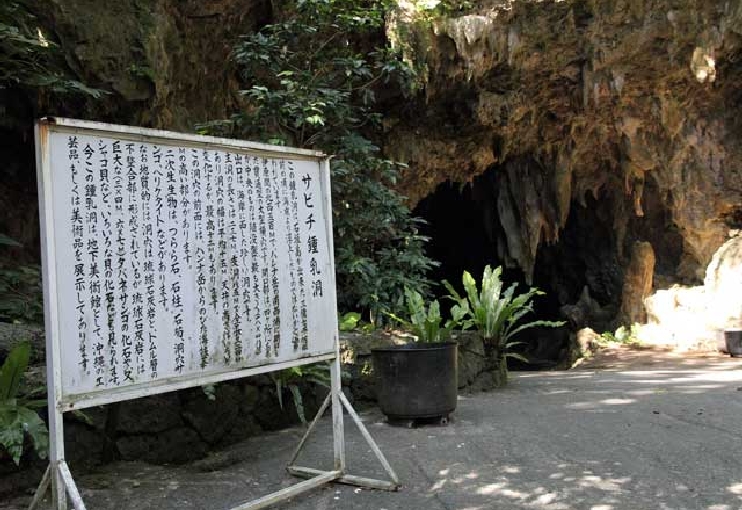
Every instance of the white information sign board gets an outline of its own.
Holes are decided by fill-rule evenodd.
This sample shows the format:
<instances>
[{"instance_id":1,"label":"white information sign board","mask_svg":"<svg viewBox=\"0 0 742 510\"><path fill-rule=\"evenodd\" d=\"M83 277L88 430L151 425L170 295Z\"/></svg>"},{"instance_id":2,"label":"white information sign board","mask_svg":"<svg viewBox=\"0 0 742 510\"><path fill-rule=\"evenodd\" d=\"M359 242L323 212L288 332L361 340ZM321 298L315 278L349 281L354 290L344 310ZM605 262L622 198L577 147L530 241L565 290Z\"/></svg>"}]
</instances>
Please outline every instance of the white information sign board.
<instances>
[{"instance_id":1,"label":"white information sign board","mask_svg":"<svg viewBox=\"0 0 742 510\"><path fill-rule=\"evenodd\" d=\"M40 488L51 479L56 508L66 508L65 487L76 508L85 508L64 460L61 412L327 360L332 360L332 389L321 412L332 402L335 470L326 472L297 467L293 472L313 479L239 508L259 508L327 481L337 480L386 488L396 488L396 475L388 468L394 483L345 476L342 407L357 417L340 390L340 378L330 196L329 159L320 152L68 119L44 119L36 126L51 432L50 475ZM379 451L361 423L357 422L374 449Z\"/></svg>"},{"instance_id":2,"label":"white information sign board","mask_svg":"<svg viewBox=\"0 0 742 510\"><path fill-rule=\"evenodd\" d=\"M322 154L308 151L278 152L273 148L237 142L206 146L188 137L164 138L156 134L134 135L102 126L69 126L58 123L48 126L49 188L45 188L52 222L45 241L54 245L58 323L55 333L60 349L62 399L73 404L79 396L101 395L127 387L165 383L268 364L285 362L334 352L336 317L332 256L327 217L328 192Z\"/></svg>"}]
</instances>

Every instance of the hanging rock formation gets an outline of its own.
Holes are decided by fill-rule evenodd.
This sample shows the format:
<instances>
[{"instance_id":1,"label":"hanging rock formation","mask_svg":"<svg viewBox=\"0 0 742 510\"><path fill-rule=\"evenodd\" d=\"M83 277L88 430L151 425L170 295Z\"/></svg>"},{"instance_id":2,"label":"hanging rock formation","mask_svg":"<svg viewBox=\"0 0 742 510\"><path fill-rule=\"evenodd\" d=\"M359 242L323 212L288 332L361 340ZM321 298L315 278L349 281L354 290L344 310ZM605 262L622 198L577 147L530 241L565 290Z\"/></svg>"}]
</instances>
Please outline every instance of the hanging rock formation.
<instances>
[{"instance_id":1,"label":"hanging rock formation","mask_svg":"<svg viewBox=\"0 0 742 510\"><path fill-rule=\"evenodd\" d=\"M559 244L568 223L582 208L600 209L613 234L618 289L622 272L637 276L646 269L631 266L633 243L646 241L656 256L655 285L701 282L707 264L742 214L742 126L738 112L742 23L742 2L661 0L643 1L622 0L514 1L481 1L473 12L441 21L424 22L411 7L393 16L392 38L426 74L425 95L389 122L386 151L412 166L401 186L414 203L434 191L442 182L472 183L485 172L491 172L496 198L492 201L490 219L504 235L497 258L510 267L520 268L530 282L539 253L546 246ZM631 321L644 314L635 307L644 298L651 276L644 276L642 285L623 284L624 291L637 294L622 298ZM620 292L608 299L618 308L622 302ZM575 300L582 286L577 285L571 299Z\"/></svg>"},{"instance_id":2,"label":"hanging rock formation","mask_svg":"<svg viewBox=\"0 0 742 510\"><path fill-rule=\"evenodd\" d=\"M742 228L742 115L738 114L742 76L742 4L741 0L479 0L469 13L430 21L415 0L403 0L389 19L389 38L422 73L424 88L416 99L402 99L389 90L379 96L386 107L386 155L411 165L399 187L416 204L443 183L469 183L483 221L489 260L517 270L556 299L555 308L577 304L585 288L602 313L618 315L623 303L641 303L646 285L627 285L635 243L649 243L656 257L651 280L656 291L675 284L700 285L706 268L732 228ZM227 117L238 108L234 73L227 60L235 38L274 18L271 1L126 0L103 8L94 0L21 0L21 4L36 15L51 40L57 41L70 67L82 81L113 93L85 109L78 104L54 104L49 111L11 111L19 119L48 113L80 116L80 111L97 120L187 131L197 122ZM0 202L7 210L0 231L22 241L31 251L38 242L30 133L3 127L11 178L0 184ZM11 97L5 103L10 110L25 107Z\"/></svg>"}]
</instances>

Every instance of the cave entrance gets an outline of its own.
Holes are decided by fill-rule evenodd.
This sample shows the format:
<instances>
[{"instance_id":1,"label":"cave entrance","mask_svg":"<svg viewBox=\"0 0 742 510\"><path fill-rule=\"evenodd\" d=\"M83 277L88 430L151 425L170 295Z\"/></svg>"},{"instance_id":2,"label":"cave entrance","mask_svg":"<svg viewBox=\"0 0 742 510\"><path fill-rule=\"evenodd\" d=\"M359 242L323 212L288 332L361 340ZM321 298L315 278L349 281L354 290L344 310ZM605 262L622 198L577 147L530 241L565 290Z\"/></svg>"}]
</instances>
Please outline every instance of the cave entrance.
<instances>
[{"instance_id":1,"label":"cave entrance","mask_svg":"<svg viewBox=\"0 0 742 510\"><path fill-rule=\"evenodd\" d=\"M560 230L558 242L549 244L544 242L539 246L534 267L533 284L546 292L559 311L560 319L567 320L573 330L589 326L599 333L610 329L621 302L623 277L622 263L620 259L619 240L615 227L616 204L614 196L604 192L596 198L589 192L581 203L572 200L565 227Z\"/></svg>"},{"instance_id":2,"label":"cave entrance","mask_svg":"<svg viewBox=\"0 0 742 510\"><path fill-rule=\"evenodd\" d=\"M433 193L421 200L413 211L414 215L422 218L427 222L421 229L422 233L430 238L426 249L429 256L441 264L432 269L428 276L437 283L447 279L460 291L462 274L466 270L470 272L479 284L485 265L495 266L504 265L501 255L503 247L497 248L503 242L499 235L499 223L493 215L493 207L496 212L496 190L488 186L483 186L476 181L471 184L454 183L447 181L437 186ZM508 284L515 282L526 282L522 270L503 267L503 280ZM446 293L442 285L435 287L434 292L439 297Z\"/></svg>"},{"instance_id":3,"label":"cave entrance","mask_svg":"<svg viewBox=\"0 0 742 510\"><path fill-rule=\"evenodd\" d=\"M459 292L463 292L461 281L463 271L469 271L480 286L483 271L486 265L494 267L503 266L503 281L505 287L518 282L517 292L523 292L528 289L525 273L507 262L507 237L498 216L497 200L499 189L496 170L489 170L469 183L463 184L448 181L438 185L432 193L420 201L413 211L414 215L427 220L421 232L430 238L427 248L428 255L441 264L432 269L428 276L437 284L445 279L452 283ZM517 339L527 344L523 350L534 362L528 366L515 360L509 360L509 367L516 369L535 369L554 366L564 355L563 351L567 343L566 330L558 332L550 328L526 330ZM558 320L560 304L555 294L544 288L548 293L535 299L536 315L539 319ZM433 289L438 298L448 293L441 284ZM441 302L445 314L449 304Z\"/></svg>"},{"instance_id":4,"label":"cave entrance","mask_svg":"<svg viewBox=\"0 0 742 510\"><path fill-rule=\"evenodd\" d=\"M435 283L446 279L461 290L461 273L467 269L479 281L485 265L504 266L503 279L506 286L518 282L521 293L533 284L547 294L535 298L535 318L546 320L569 320L568 327L556 330L550 328L526 330L517 339L527 343L526 353L533 359L544 361L543 367L564 360L568 355L569 331L590 325L600 332L609 328L621 301L623 274L619 245L623 242L616 233L615 218L623 206L623 197L604 192L595 198L589 192L582 202L572 201L566 224L559 232L558 239L552 243L540 242L536 252L531 283L527 282L525 274L508 256L508 236L503 224L512 224L512 218L519 216L518 211L503 211L503 201L498 201L499 193L509 192L501 168L493 168L466 184L447 182L441 184L417 205L413 214L427 220L422 232L429 237L428 254L441 264L428 274ZM588 308L586 313L574 313L574 306ZM434 290L439 297L446 292L440 285ZM529 179L525 172L513 172L518 178ZM549 200L548 191L540 190L543 200ZM501 221L500 214L507 214L511 223Z\"/></svg>"},{"instance_id":5,"label":"cave entrance","mask_svg":"<svg viewBox=\"0 0 742 510\"><path fill-rule=\"evenodd\" d=\"M422 227L422 233L430 238L427 248L428 255L441 263L432 270L429 276L435 283L446 279L455 286L460 287L462 273L467 270L479 280L487 263L497 266L501 263L497 256L497 241L492 234L492 230L485 220L484 204L474 198L472 185L448 182L441 184L418 204L414 211L415 216L423 218L428 223ZM437 294L445 293L442 287L437 290Z\"/></svg>"},{"instance_id":6,"label":"cave entrance","mask_svg":"<svg viewBox=\"0 0 742 510\"><path fill-rule=\"evenodd\" d=\"M624 270L628 267L636 242L651 242L655 257L654 288L665 288L675 283L699 284L686 275L697 273L698 263L684 251L683 238L672 217L672 193L663 190L651 174L647 175L642 187L641 210L637 213L635 197L625 192L622 181L608 182L596 190L586 190L582 196L572 197L564 225L557 230L557 199L553 169L544 168L537 160L524 156L495 165L466 184L447 182L441 184L418 204L413 213L427 221L422 231L431 239L428 245L428 254L441 263L428 276L437 282L445 278L461 290L461 273L467 269L479 282L485 264L505 266L503 279L506 286L518 281L521 293L531 284L546 292L534 300L537 320L568 320L568 328L527 330L516 340L528 343L527 353L532 357L562 361L569 346L568 333L588 326L598 333L615 330L626 319L621 312L624 288ZM725 220L731 225L739 223L742 216L732 211ZM534 253L526 252L534 234L539 240ZM440 285L435 290L439 297L446 292ZM530 282L526 282L529 271L532 277Z\"/></svg>"}]
</instances>

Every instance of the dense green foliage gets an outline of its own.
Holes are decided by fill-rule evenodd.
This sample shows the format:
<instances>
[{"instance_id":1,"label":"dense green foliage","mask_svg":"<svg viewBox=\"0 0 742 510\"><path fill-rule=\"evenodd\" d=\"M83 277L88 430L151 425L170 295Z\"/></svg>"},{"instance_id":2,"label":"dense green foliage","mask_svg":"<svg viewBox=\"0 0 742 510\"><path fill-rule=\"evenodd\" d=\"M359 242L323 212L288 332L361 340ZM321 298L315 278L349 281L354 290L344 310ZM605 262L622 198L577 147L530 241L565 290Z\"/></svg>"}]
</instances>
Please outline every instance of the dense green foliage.
<instances>
[{"instance_id":1,"label":"dense green foliage","mask_svg":"<svg viewBox=\"0 0 742 510\"><path fill-rule=\"evenodd\" d=\"M425 301L422 295L418 292L408 288L404 288L404 303L406 306L406 316L409 318L403 318L390 313L390 317L401 324L408 330L417 337L417 341L427 343L444 341L448 339L452 325L450 321L443 327L443 318L441 315L439 301L433 300L426 309Z\"/></svg>"},{"instance_id":2,"label":"dense green foliage","mask_svg":"<svg viewBox=\"0 0 742 510\"><path fill-rule=\"evenodd\" d=\"M425 238L418 234L419 220L412 217L403 197L392 190L402 166L384 158L372 139L381 132L381 116L375 109L378 88L394 88L399 91L409 90L415 74L384 46L383 21L387 1L351 2L343 0L298 0L285 8L288 17L242 39L234 49L233 56L248 87L243 90L244 108L230 119L208 124L204 129L259 139L270 143L315 148L335 156L332 163L333 207L336 264L339 307L344 310L369 310L373 320L383 311L393 309L404 287L411 286L426 292L429 283L424 276L433 263L424 253Z\"/></svg>"},{"instance_id":3,"label":"dense green foliage","mask_svg":"<svg viewBox=\"0 0 742 510\"><path fill-rule=\"evenodd\" d=\"M462 281L466 296L461 296L447 280L443 282L449 293L448 297L456 303L451 309L452 321L465 329L475 327L483 336L486 344L495 349L508 355L526 360L514 353L508 351L518 343L509 341L518 332L535 327L559 327L565 323L539 320L527 322L520 322L526 315L533 312L533 298L544 293L533 286L525 293L515 294L516 284L511 285L503 293L503 283L501 279L502 267L500 266L493 270L488 264L483 272L481 290L479 290L476 281L467 270L463 274Z\"/></svg>"},{"instance_id":4,"label":"dense green foliage","mask_svg":"<svg viewBox=\"0 0 742 510\"><path fill-rule=\"evenodd\" d=\"M60 94L72 94L77 96L97 98L105 92L89 87L74 79L58 46L46 38L37 18L27 11L19 2L0 2L0 103L0 126L23 130L29 129L33 119L31 113L39 105L41 96L48 101L56 101ZM3 252L0 256L0 321L38 323L43 323L43 309L40 268L37 264L22 263ZM22 248L21 244L0 232L0 248L11 247ZM12 180L13 163L0 168L0 177ZM30 110L19 105L31 106Z\"/></svg>"},{"instance_id":5,"label":"dense green foliage","mask_svg":"<svg viewBox=\"0 0 742 510\"><path fill-rule=\"evenodd\" d=\"M346 312L343 316L339 318L339 331L351 331L355 329L359 324L361 319L361 314L354 312Z\"/></svg>"},{"instance_id":6,"label":"dense green foliage","mask_svg":"<svg viewBox=\"0 0 742 510\"><path fill-rule=\"evenodd\" d=\"M46 401L25 398L20 395L21 383L25 371L28 365L30 354L30 346L24 343L15 347L9 354L0 370L0 454L4 451L18 464L25 448L26 437L30 438L36 451L40 458L46 458L48 447L48 433L46 425L35 410L46 405Z\"/></svg>"}]
</instances>

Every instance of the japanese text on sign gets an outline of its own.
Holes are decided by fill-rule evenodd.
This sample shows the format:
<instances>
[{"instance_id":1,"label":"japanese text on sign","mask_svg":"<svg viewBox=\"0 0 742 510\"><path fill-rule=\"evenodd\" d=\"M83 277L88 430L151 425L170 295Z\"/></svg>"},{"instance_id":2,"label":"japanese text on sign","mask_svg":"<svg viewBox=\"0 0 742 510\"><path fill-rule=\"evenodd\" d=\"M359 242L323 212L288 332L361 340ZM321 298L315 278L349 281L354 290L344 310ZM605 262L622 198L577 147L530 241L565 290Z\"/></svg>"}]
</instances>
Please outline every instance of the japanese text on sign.
<instances>
[{"instance_id":1,"label":"japanese text on sign","mask_svg":"<svg viewBox=\"0 0 742 510\"><path fill-rule=\"evenodd\" d=\"M114 135L80 132L52 132L49 139L54 203L53 232L61 340L62 383L66 393L77 394L187 375L285 361L334 350L335 311L329 287L333 285L322 181L317 161L239 152L180 145L171 140L161 144L120 139Z\"/></svg>"}]
</instances>

